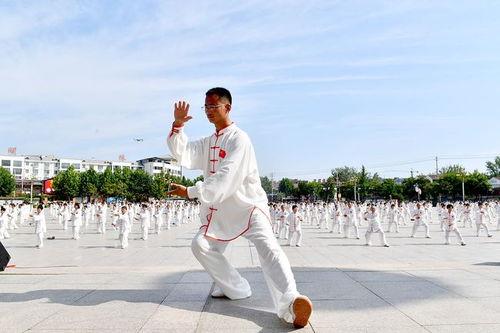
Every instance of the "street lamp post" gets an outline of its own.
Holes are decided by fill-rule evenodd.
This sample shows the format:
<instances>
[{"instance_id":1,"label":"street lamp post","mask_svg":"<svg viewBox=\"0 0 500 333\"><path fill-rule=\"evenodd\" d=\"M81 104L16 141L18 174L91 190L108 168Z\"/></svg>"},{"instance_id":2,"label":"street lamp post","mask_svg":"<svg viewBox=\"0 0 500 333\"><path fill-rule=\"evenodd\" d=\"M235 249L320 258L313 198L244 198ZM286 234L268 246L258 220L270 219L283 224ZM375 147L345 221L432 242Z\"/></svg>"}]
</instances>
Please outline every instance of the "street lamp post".
<instances>
[{"instance_id":1,"label":"street lamp post","mask_svg":"<svg viewBox=\"0 0 500 333\"><path fill-rule=\"evenodd\" d=\"M465 180L465 174L461 173L462 174L457 174L457 176L460 176L462 181L462 202L465 202L465 188L464 184Z\"/></svg>"}]
</instances>

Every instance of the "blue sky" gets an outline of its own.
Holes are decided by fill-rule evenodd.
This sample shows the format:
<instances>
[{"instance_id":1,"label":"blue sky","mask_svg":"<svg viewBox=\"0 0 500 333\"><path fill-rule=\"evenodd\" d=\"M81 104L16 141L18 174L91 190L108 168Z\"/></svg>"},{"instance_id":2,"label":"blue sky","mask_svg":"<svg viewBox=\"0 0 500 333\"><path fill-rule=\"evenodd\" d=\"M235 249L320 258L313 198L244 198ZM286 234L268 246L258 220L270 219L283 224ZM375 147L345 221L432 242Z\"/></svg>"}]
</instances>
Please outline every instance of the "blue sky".
<instances>
[{"instance_id":1,"label":"blue sky","mask_svg":"<svg viewBox=\"0 0 500 333\"><path fill-rule=\"evenodd\" d=\"M206 89L222 85L233 92L233 120L251 135L262 175L311 179L325 177L331 168L346 165L358 167L362 164L385 177L408 176L411 169L424 173L434 170L433 156L441 156L440 166L459 163L470 169L484 170L484 162L500 152L500 2L493 1L5 1L0 2L0 152L14 145L20 154L50 154L79 158L117 159L123 153L130 160L168 153L165 141L172 119L172 105L175 100L186 99L191 103L193 119L185 131L194 139L210 134L213 130L201 110ZM145 138L141 144L133 142L136 137Z\"/></svg>"}]
</instances>

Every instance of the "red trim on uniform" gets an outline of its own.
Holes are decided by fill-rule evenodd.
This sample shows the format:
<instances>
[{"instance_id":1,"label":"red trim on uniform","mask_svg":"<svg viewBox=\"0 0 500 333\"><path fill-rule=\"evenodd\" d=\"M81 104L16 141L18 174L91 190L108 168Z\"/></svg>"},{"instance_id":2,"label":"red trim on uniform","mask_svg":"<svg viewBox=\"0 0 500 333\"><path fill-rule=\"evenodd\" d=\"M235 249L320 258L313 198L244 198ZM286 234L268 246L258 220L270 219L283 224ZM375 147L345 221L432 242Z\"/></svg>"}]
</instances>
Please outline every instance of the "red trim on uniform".
<instances>
[{"instance_id":1,"label":"red trim on uniform","mask_svg":"<svg viewBox=\"0 0 500 333\"><path fill-rule=\"evenodd\" d=\"M210 147L210 149L218 149L221 147L217 146L212 146L214 147Z\"/></svg>"},{"instance_id":2,"label":"red trim on uniform","mask_svg":"<svg viewBox=\"0 0 500 333\"><path fill-rule=\"evenodd\" d=\"M169 135L169 139L174 133L177 134L178 134L180 129L183 126L179 127L175 127L173 123L172 126L172 128L170 133Z\"/></svg>"},{"instance_id":3,"label":"red trim on uniform","mask_svg":"<svg viewBox=\"0 0 500 333\"><path fill-rule=\"evenodd\" d=\"M224 242L228 242L233 240L241 236L249 230L250 226L251 219L255 210L255 209L259 209L266 217L271 225L272 225L272 223L267 214L258 207L254 206L249 216L247 228L238 235L235 237L228 240L225 240L209 236L207 234L212 218L212 213L208 215L210 215L210 219L208 220L208 224L206 225L206 229L204 235L207 238L215 240Z\"/></svg>"},{"instance_id":4,"label":"red trim on uniform","mask_svg":"<svg viewBox=\"0 0 500 333\"><path fill-rule=\"evenodd\" d=\"M211 159L210 162L218 162L218 160L216 159Z\"/></svg>"}]
</instances>

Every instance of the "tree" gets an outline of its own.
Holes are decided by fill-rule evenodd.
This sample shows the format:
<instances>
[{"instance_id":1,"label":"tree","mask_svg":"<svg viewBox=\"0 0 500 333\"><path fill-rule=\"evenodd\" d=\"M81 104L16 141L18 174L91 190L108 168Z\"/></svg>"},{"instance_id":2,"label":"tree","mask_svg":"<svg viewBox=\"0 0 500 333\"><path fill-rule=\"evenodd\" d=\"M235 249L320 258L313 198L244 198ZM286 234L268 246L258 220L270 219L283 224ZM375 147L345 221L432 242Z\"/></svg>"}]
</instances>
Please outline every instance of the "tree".
<instances>
[{"instance_id":1,"label":"tree","mask_svg":"<svg viewBox=\"0 0 500 333\"><path fill-rule=\"evenodd\" d=\"M99 176L94 169L90 169L80 174L80 178L79 195L82 197L87 197L88 200L98 195L99 183Z\"/></svg>"},{"instance_id":2,"label":"tree","mask_svg":"<svg viewBox=\"0 0 500 333\"><path fill-rule=\"evenodd\" d=\"M452 165L444 167L441 168L439 173L442 174L446 174L450 173L457 174L465 174L466 172L465 168L463 166L456 164L454 165Z\"/></svg>"},{"instance_id":3,"label":"tree","mask_svg":"<svg viewBox=\"0 0 500 333\"><path fill-rule=\"evenodd\" d=\"M462 174L458 174L454 172L445 173L441 174L439 178L435 180L434 189L435 194L444 195L449 199L453 199L461 197L462 189L461 191L462 178Z\"/></svg>"},{"instance_id":4,"label":"tree","mask_svg":"<svg viewBox=\"0 0 500 333\"><path fill-rule=\"evenodd\" d=\"M416 178L412 177L404 179L402 183L403 196L408 200L416 200L418 197L417 193L415 190L415 184L421 189L422 193L420 197L422 199L428 200L432 198L434 194L433 182L428 177L424 176L420 176Z\"/></svg>"},{"instance_id":5,"label":"tree","mask_svg":"<svg viewBox=\"0 0 500 333\"><path fill-rule=\"evenodd\" d=\"M299 181L296 193L298 197L304 197L308 199L310 199L314 194L314 185L311 183L313 182L303 181Z\"/></svg>"},{"instance_id":6,"label":"tree","mask_svg":"<svg viewBox=\"0 0 500 333\"><path fill-rule=\"evenodd\" d=\"M272 193L272 183L270 179L266 176L262 177L260 177L261 183L261 185L266 193L268 195Z\"/></svg>"},{"instance_id":7,"label":"tree","mask_svg":"<svg viewBox=\"0 0 500 333\"><path fill-rule=\"evenodd\" d=\"M130 175L128 187L128 193L130 200L135 201L146 201L152 196L153 178L149 175L143 170L138 169L133 171Z\"/></svg>"},{"instance_id":8,"label":"tree","mask_svg":"<svg viewBox=\"0 0 500 333\"><path fill-rule=\"evenodd\" d=\"M497 156L493 162L490 161L486 162L486 167L488 172L488 176L493 177L500 177L500 156Z\"/></svg>"},{"instance_id":9,"label":"tree","mask_svg":"<svg viewBox=\"0 0 500 333\"><path fill-rule=\"evenodd\" d=\"M12 194L15 190L16 184L14 176L6 169L2 167L0 167L0 196L8 196Z\"/></svg>"},{"instance_id":10,"label":"tree","mask_svg":"<svg viewBox=\"0 0 500 333\"><path fill-rule=\"evenodd\" d=\"M161 173L154 176L152 181L151 188L151 196L155 198L156 199L164 199L166 196L167 191L168 187L168 175L164 174L165 173Z\"/></svg>"},{"instance_id":11,"label":"tree","mask_svg":"<svg viewBox=\"0 0 500 333\"><path fill-rule=\"evenodd\" d=\"M293 183L290 179L286 178L283 178L279 183L278 190L279 188L279 192L283 193L284 195L289 197L295 195L295 188Z\"/></svg>"},{"instance_id":12,"label":"tree","mask_svg":"<svg viewBox=\"0 0 500 333\"><path fill-rule=\"evenodd\" d=\"M71 166L66 170L59 173L53 180L53 187L56 195L59 199L70 200L78 196L80 192L80 174L75 170L73 166Z\"/></svg>"},{"instance_id":13,"label":"tree","mask_svg":"<svg viewBox=\"0 0 500 333\"><path fill-rule=\"evenodd\" d=\"M358 171L354 168L346 166L338 168L336 168L331 171L331 174L333 178L337 181L341 183L349 182L350 181L354 178L358 177Z\"/></svg>"},{"instance_id":14,"label":"tree","mask_svg":"<svg viewBox=\"0 0 500 333\"><path fill-rule=\"evenodd\" d=\"M466 176L465 181L465 190L467 194L474 196L478 198L483 195L487 195L491 189L491 185L489 182L488 176L475 170L474 172Z\"/></svg>"},{"instance_id":15,"label":"tree","mask_svg":"<svg viewBox=\"0 0 500 333\"><path fill-rule=\"evenodd\" d=\"M398 185L394 179L386 179L381 182L380 187L380 195L385 199L397 199L402 200L403 198L403 186L399 184Z\"/></svg>"}]
</instances>

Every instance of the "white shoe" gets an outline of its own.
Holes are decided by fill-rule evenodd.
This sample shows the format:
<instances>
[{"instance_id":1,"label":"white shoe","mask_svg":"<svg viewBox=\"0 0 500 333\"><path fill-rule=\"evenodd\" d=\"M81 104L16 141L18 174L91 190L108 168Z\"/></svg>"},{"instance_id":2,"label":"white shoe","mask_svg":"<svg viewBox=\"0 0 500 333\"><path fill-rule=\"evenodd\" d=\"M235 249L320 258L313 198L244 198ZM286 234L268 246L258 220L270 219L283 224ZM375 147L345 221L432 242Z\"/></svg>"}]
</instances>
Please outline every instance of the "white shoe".
<instances>
[{"instance_id":1,"label":"white shoe","mask_svg":"<svg viewBox=\"0 0 500 333\"><path fill-rule=\"evenodd\" d=\"M225 295L221 289L217 286L215 286L214 290L211 294L211 297L214 298L221 298L225 297Z\"/></svg>"}]
</instances>

